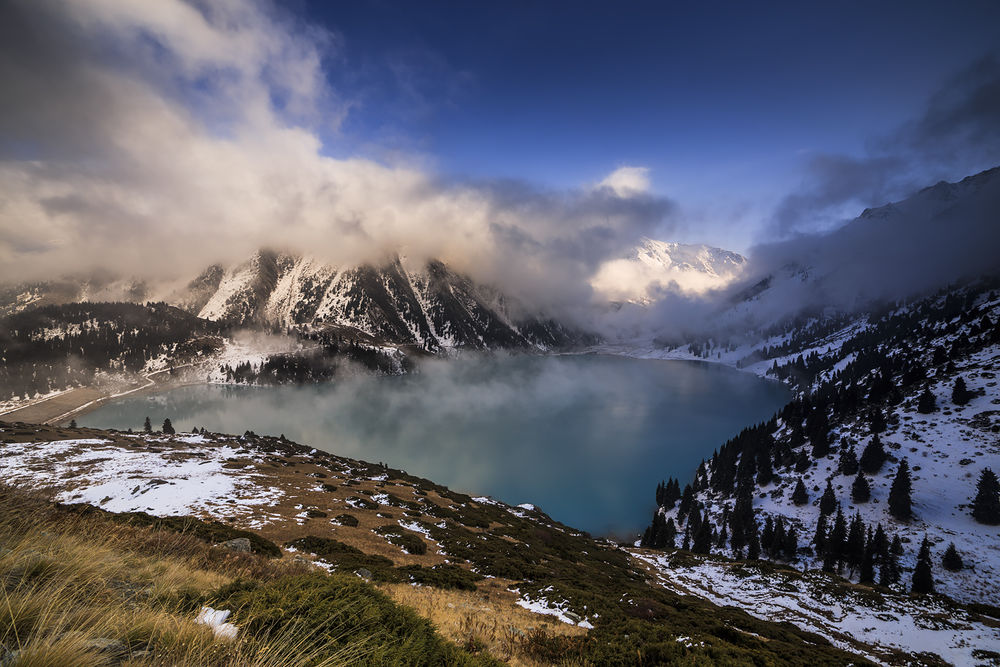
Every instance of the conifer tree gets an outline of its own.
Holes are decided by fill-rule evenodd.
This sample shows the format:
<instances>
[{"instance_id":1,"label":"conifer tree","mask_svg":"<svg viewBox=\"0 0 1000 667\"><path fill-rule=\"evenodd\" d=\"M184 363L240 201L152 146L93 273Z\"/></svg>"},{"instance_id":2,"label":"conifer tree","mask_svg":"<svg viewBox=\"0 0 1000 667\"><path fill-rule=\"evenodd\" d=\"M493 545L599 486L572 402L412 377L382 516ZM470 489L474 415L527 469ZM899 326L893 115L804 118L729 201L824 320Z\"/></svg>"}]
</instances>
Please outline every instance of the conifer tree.
<instances>
[{"instance_id":1,"label":"conifer tree","mask_svg":"<svg viewBox=\"0 0 1000 667\"><path fill-rule=\"evenodd\" d=\"M657 548L675 548L677 528L673 518L667 519L665 526L658 541Z\"/></svg>"},{"instance_id":2,"label":"conifer tree","mask_svg":"<svg viewBox=\"0 0 1000 667\"><path fill-rule=\"evenodd\" d=\"M769 451L764 450L759 453L757 460L758 464L757 469L757 482L761 487L769 485L773 478L773 468L771 456Z\"/></svg>"},{"instance_id":3,"label":"conifer tree","mask_svg":"<svg viewBox=\"0 0 1000 667\"><path fill-rule=\"evenodd\" d=\"M77 428L77 423L75 419L73 419L70 421L69 428Z\"/></svg>"},{"instance_id":4,"label":"conifer tree","mask_svg":"<svg viewBox=\"0 0 1000 667\"><path fill-rule=\"evenodd\" d=\"M857 473L859 465L855 450L853 446L845 443L841 446L839 461L839 470L841 474L850 476Z\"/></svg>"},{"instance_id":5,"label":"conifer tree","mask_svg":"<svg viewBox=\"0 0 1000 667\"><path fill-rule=\"evenodd\" d=\"M827 480L827 486L820 500L819 506L821 515L830 515L836 508L837 503L835 494L833 490L830 480Z\"/></svg>"},{"instance_id":6,"label":"conifer tree","mask_svg":"<svg viewBox=\"0 0 1000 667\"><path fill-rule=\"evenodd\" d=\"M771 516L766 516L765 523L760 535L760 542L763 550L767 553L769 553L774 542L774 522Z\"/></svg>"},{"instance_id":7,"label":"conifer tree","mask_svg":"<svg viewBox=\"0 0 1000 667\"><path fill-rule=\"evenodd\" d=\"M888 457L883 445L878 435L876 433L864 449L859 462L860 467L866 474L874 474L880 471L884 463Z\"/></svg>"},{"instance_id":8,"label":"conifer tree","mask_svg":"<svg viewBox=\"0 0 1000 667\"><path fill-rule=\"evenodd\" d=\"M995 474L989 467L981 472L977 485L977 492L972 504L971 514L976 521L988 525L1000 525L1000 482Z\"/></svg>"},{"instance_id":9,"label":"conifer tree","mask_svg":"<svg viewBox=\"0 0 1000 667\"><path fill-rule=\"evenodd\" d=\"M881 408L877 406L872 408L870 416L870 424L871 432L875 435L879 434L885 431L887 427L886 419Z\"/></svg>"},{"instance_id":10,"label":"conifer tree","mask_svg":"<svg viewBox=\"0 0 1000 667\"><path fill-rule=\"evenodd\" d=\"M972 397L972 393L967 388L964 378L960 376L955 381L952 393L952 401L957 405L966 405Z\"/></svg>"},{"instance_id":11,"label":"conifer tree","mask_svg":"<svg viewBox=\"0 0 1000 667\"><path fill-rule=\"evenodd\" d=\"M165 434L175 434L175 430L169 418L164 420L162 427L162 432Z\"/></svg>"},{"instance_id":12,"label":"conifer tree","mask_svg":"<svg viewBox=\"0 0 1000 667\"><path fill-rule=\"evenodd\" d=\"M864 554L865 542L865 526L858 512L851 520L845 545L844 554L844 559L850 568L852 574L860 568Z\"/></svg>"},{"instance_id":13,"label":"conifer tree","mask_svg":"<svg viewBox=\"0 0 1000 667\"><path fill-rule=\"evenodd\" d=\"M682 549L686 551L690 550L691 546L690 526L689 524L685 526L685 531L682 545Z\"/></svg>"},{"instance_id":14,"label":"conifer tree","mask_svg":"<svg viewBox=\"0 0 1000 667\"><path fill-rule=\"evenodd\" d=\"M826 557L824 561L824 570L831 572L835 570L839 572L842 568L845 555L847 539L847 525L842 510L838 503L834 524L827 538L826 551Z\"/></svg>"},{"instance_id":15,"label":"conifer tree","mask_svg":"<svg viewBox=\"0 0 1000 667\"><path fill-rule=\"evenodd\" d=\"M928 387L927 386L918 398L918 403L917 408L920 413L925 414L929 414L935 412L937 409L936 398Z\"/></svg>"},{"instance_id":16,"label":"conifer tree","mask_svg":"<svg viewBox=\"0 0 1000 667\"><path fill-rule=\"evenodd\" d=\"M799 478L796 484L791 497L792 502L797 506L801 506L807 504L809 500L808 494L804 484L801 478Z\"/></svg>"},{"instance_id":17,"label":"conifer tree","mask_svg":"<svg viewBox=\"0 0 1000 667\"><path fill-rule=\"evenodd\" d=\"M796 472L802 473L809 469L811 462L809 457L804 450L800 450L796 456L795 468Z\"/></svg>"},{"instance_id":18,"label":"conifer tree","mask_svg":"<svg viewBox=\"0 0 1000 667\"><path fill-rule=\"evenodd\" d=\"M945 568L950 571L958 571L962 569L964 565L963 561L955 546L954 542L950 543L943 556L942 563Z\"/></svg>"},{"instance_id":19,"label":"conifer tree","mask_svg":"<svg viewBox=\"0 0 1000 667\"><path fill-rule=\"evenodd\" d=\"M881 566L879 584L886 587L899 582L901 575L901 570L899 562L899 558L902 553L902 545L898 535L894 535L891 545L885 552Z\"/></svg>"},{"instance_id":20,"label":"conifer tree","mask_svg":"<svg viewBox=\"0 0 1000 667\"><path fill-rule=\"evenodd\" d=\"M775 524L774 532L771 547L772 548L763 550L772 558L780 558L786 536L786 532L783 518L779 517Z\"/></svg>"},{"instance_id":21,"label":"conifer tree","mask_svg":"<svg viewBox=\"0 0 1000 667\"><path fill-rule=\"evenodd\" d=\"M725 519L721 524L717 537L716 542L716 547L720 549L724 548L728 540L727 524L726 524Z\"/></svg>"},{"instance_id":22,"label":"conifer tree","mask_svg":"<svg viewBox=\"0 0 1000 667\"><path fill-rule=\"evenodd\" d=\"M913 573L911 584L911 590L915 593L930 593L934 591L934 586L932 572L932 563L929 539L925 536L922 542L918 555L916 566Z\"/></svg>"},{"instance_id":23,"label":"conifer tree","mask_svg":"<svg viewBox=\"0 0 1000 667\"><path fill-rule=\"evenodd\" d=\"M867 479L861 471L859 470L855 479L852 485L852 501L856 503L866 503L870 500L871 494L871 488Z\"/></svg>"},{"instance_id":24,"label":"conifer tree","mask_svg":"<svg viewBox=\"0 0 1000 667\"><path fill-rule=\"evenodd\" d=\"M758 531L758 527L755 519L751 519L747 533L747 556L748 560L759 560L761 551Z\"/></svg>"},{"instance_id":25,"label":"conifer tree","mask_svg":"<svg viewBox=\"0 0 1000 667\"><path fill-rule=\"evenodd\" d=\"M710 521L705 518L700 524L695 535L692 547L694 553L706 554L710 553L712 541L712 525Z\"/></svg>"},{"instance_id":26,"label":"conifer tree","mask_svg":"<svg viewBox=\"0 0 1000 667\"><path fill-rule=\"evenodd\" d=\"M821 514L818 519L817 526L812 542L817 556L822 556L826 553L827 539L826 515Z\"/></svg>"},{"instance_id":27,"label":"conifer tree","mask_svg":"<svg viewBox=\"0 0 1000 667\"><path fill-rule=\"evenodd\" d=\"M152 432L152 428L150 418L147 416L145 419L143 426L143 429L145 433L150 433Z\"/></svg>"},{"instance_id":28,"label":"conifer tree","mask_svg":"<svg viewBox=\"0 0 1000 667\"><path fill-rule=\"evenodd\" d=\"M859 578L859 582L863 584L869 584L874 583L875 579L874 568L876 556L876 546L875 541L870 529L865 545L860 566Z\"/></svg>"},{"instance_id":29,"label":"conifer tree","mask_svg":"<svg viewBox=\"0 0 1000 667\"><path fill-rule=\"evenodd\" d=\"M900 463L890 489L888 500L889 512L893 517L901 521L908 521L913 518L911 494L911 481L908 463L905 457Z\"/></svg>"},{"instance_id":30,"label":"conifer tree","mask_svg":"<svg viewBox=\"0 0 1000 667\"><path fill-rule=\"evenodd\" d=\"M691 508L694 498L694 491L690 484L687 484L684 489L677 515L678 521L684 521Z\"/></svg>"},{"instance_id":31,"label":"conifer tree","mask_svg":"<svg viewBox=\"0 0 1000 667\"><path fill-rule=\"evenodd\" d=\"M798 537L796 528L794 526L790 526L786 532L783 547L782 549L785 560L790 562L796 560L798 547Z\"/></svg>"}]
</instances>

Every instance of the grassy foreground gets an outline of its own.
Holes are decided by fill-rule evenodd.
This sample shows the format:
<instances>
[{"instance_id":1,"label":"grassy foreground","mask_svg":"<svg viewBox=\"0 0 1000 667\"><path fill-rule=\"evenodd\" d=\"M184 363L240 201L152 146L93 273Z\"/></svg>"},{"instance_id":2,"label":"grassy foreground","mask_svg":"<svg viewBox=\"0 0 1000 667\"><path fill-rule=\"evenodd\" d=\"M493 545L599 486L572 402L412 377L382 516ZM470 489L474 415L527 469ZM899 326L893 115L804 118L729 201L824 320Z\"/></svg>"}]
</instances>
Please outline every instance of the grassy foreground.
<instances>
[{"instance_id":1,"label":"grassy foreground","mask_svg":"<svg viewBox=\"0 0 1000 667\"><path fill-rule=\"evenodd\" d=\"M0 647L0 664L22 666L111 665L178 665L493 664L491 659L474 655L440 637L429 622L353 575L315 574L305 564L216 548L193 534L120 523L99 514L68 511L30 493L0 485ZM234 610L231 619L241 629L235 640L216 639L210 627L194 622L201 605Z\"/></svg>"}]
</instances>

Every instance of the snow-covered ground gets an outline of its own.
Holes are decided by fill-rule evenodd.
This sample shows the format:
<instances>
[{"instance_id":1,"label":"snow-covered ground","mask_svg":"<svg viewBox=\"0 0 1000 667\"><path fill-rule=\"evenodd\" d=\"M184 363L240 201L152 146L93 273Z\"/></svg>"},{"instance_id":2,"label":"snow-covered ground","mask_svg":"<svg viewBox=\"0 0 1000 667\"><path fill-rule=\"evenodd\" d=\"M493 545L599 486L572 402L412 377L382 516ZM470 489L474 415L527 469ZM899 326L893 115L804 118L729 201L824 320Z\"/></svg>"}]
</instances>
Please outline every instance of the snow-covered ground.
<instances>
[{"instance_id":1,"label":"snow-covered ground","mask_svg":"<svg viewBox=\"0 0 1000 667\"><path fill-rule=\"evenodd\" d=\"M261 518L260 508L275 503L282 495L281 490L270 486L265 478L251 469L229 469L223 465L232 459L257 460L263 456L231 445L216 445L199 435L189 434L177 438L191 447L180 451L172 447L157 448L158 436L134 436L136 447L124 446L105 439L85 439L3 444L0 459L0 478L8 483L37 488L58 488L57 500L69 503L89 503L113 512L141 511L163 516L202 513L219 518L228 517Z\"/></svg>"},{"instance_id":2,"label":"snow-covered ground","mask_svg":"<svg viewBox=\"0 0 1000 667\"><path fill-rule=\"evenodd\" d=\"M786 621L826 638L837 647L858 652L879 663L898 663L891 654L895 651L910 653L934 653L953 665L989 664L978 651L997 651L1000 647L1000 626L996 620L979 617L935 597L898 594L873 594L870 589L850 586L833 587L830 576L820 572L768 572L752 564L706 560L695 565L673 563L668 555L636 552L634 556L653 568L657 580L665 587L684 594L695 595L721 605L736 606L759 618L771 621Z\"/></svg>"}]
</instances>

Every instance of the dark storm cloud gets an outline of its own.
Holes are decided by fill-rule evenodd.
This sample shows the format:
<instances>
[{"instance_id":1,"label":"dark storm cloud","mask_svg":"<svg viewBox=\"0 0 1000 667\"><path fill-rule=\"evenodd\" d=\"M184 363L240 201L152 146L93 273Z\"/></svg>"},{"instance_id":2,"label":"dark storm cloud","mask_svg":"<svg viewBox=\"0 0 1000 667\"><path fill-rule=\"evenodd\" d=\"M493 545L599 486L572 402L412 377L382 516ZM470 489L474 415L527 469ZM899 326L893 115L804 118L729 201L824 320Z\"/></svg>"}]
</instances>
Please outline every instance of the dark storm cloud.
<instances>
[{"instance_id":1,"label":"dark storm cloud","mask_svg":"<svg viewBox=\"0 0 1000 667\"><path fill-rule=\"evenodd\" d=\"M929 98L925 109L914 119L889 136L871 140L869 154L860 157L837 154L813 155L805 163L803 185L781 201L775 212L769 236L778 239L829 228L848 218L850 209L880 205L906 196L922 185L948 177L962 176L1000 163L1000 66L995 55L991 54L973 63L953 76Z\"/></svg>"}]
</instances>

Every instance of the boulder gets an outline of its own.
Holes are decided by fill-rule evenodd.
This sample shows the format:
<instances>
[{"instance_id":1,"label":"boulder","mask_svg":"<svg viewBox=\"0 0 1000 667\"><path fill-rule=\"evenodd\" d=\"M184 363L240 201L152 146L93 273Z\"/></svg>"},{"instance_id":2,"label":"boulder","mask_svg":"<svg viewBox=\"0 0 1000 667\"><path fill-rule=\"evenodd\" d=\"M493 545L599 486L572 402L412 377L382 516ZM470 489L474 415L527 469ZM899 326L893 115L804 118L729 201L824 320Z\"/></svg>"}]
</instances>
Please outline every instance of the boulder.
<instances>
[{"instance_id":1,"label":"boulder","mask_svg":"<svg viewBox=\"0 0 1000 667\"><path fill-rule=\"evenodd\" d=\"M248 538L240 537L220 543L222 547L236 552L245 553L251 553L251 543Z\"/></svg>"}]
</instances>

